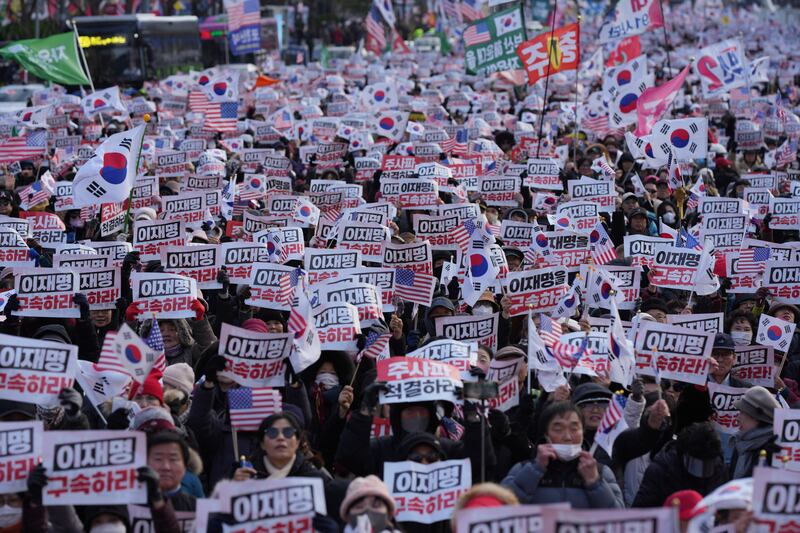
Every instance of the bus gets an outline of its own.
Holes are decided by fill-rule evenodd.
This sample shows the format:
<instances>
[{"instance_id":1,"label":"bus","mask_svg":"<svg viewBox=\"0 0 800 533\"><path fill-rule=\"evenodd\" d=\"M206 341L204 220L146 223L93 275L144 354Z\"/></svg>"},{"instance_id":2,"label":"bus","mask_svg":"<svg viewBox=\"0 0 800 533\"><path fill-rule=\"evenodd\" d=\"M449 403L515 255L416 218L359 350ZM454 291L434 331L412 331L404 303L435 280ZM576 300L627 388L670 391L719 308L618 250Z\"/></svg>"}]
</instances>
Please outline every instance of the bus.
<instances>
[{"instance_id":1,"label":"bus","mask_svg":"<svg viewBox=\"0 0 800 533\"><path fill-rule=\"evenodd\" d=\"M201 70L203 66L197 16L155 16L151 14L137 14L135 15L76 17L72 21L77 28L80 45L84 52L95 87L123 84L140 87L144 81L163 78L179 71L187 72L190 68Z\"/></svg>"}]
</instances>

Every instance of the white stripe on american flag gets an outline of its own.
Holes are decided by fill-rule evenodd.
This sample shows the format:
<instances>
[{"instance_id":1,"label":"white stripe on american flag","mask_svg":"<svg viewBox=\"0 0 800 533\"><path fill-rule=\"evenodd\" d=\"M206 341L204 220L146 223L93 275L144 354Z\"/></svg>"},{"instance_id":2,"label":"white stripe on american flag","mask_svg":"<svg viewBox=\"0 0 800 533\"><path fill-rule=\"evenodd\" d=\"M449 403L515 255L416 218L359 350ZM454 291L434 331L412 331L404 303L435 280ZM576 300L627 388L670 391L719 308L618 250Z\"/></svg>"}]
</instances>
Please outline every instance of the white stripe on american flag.
<instances>
[{"instance_id":1,"label":"white stripe on american flag","mask_svg":"<svg viewBox=\"0 0 800 533\"><path fill-rule=\"evenodd\" d=\"M232 426L239 430L246 431L256 431L265 418L282 410L282 402L280 393L277 389L265 388L239 388L228 391L230 421ZM248 404L247 392L251 395Z\"/></svg>"},{"instance_id":2,"label":"white stripe on american flag","mask_svg":"<svg viewBox=\"0 0 800 533\"><path fill-rule=\"evenodd\" d=\"M39 156L43 156L46 148L46 131L37 131L21 136L9 138L0 141L0 163L9 163L26 159L31 159Z\"/></svg>"}]
</instances>

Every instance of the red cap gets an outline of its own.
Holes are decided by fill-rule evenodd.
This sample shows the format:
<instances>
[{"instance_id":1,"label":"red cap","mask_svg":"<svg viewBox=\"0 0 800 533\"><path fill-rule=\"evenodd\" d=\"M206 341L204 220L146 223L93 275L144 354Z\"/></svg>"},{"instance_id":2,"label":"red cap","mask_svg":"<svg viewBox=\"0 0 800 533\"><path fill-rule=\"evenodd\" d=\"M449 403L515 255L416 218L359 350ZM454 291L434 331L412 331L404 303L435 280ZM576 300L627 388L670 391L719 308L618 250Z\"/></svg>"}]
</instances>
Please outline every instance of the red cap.
<instances>
[{"instance_id":1,"label":"red cap","mask_svg":"<svg viewBox=\"0 0 800 533\"><path fill-rule=\"evenodd\" d=\"M255 318L250 319L246 320L242 323L242 328L254 332L269 333L267 325L263 320Z\"/></svg>"},{"instance_id":2,"label":"red cap","mask_svg":"<svg viewBox=\"0 0 800 533\"><path fill-rule=\"evenodd\" d=\"M143 385L140 386L138 382L134 381L131 386L129 397L132 400L137 394L148 395L157 398L162 406L164 405L163 394L163 388L160 381L162 374L159 370L153 369L145 380Z\"/></svg>"},{"instance_id":3,"label":"red cap","mask_svg":"<svg viewBox=\"0 0 800 533\"><path fill-rule=\"evenodd\" d=\"M478 495L468 501L468 502L462 507L466 509L473 508L484 508L497 507L506 505L506 503L495 496L489 495L483 494L485 495Z\"/></svg>"},{"instance_id":4,"label":"red cap","mask_svg":"<svg viewBox=\"0 0 800 533\"><path fill-rule=\"evenodd\" d=\"M687 521L701 514L706 510L705 506L697 507L697 505L703 498L701 494L693 490L683 490L674 493L667 497L664 503L663 507L677 507L680 520Z\"/></svg>"}]
</instances>

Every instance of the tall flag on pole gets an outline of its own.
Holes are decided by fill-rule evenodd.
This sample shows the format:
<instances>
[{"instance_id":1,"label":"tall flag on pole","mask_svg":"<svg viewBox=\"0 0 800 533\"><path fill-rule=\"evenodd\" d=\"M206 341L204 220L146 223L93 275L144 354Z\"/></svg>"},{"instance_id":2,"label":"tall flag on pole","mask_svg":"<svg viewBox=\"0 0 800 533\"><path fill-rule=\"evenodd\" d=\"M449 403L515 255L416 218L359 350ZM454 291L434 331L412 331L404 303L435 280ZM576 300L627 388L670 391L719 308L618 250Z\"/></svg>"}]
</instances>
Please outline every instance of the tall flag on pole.
<instances>
[{"instance_id":1,"label":"tall flag on pole","mask_svg":"<svg viewBox=\"0 0 800 533\"><path fill-rule=\"evenodd\" d=\"M641 34L664 25L663 15L660 6L660 0L619 0L613 10L609 14L600 30L599 41L603 43L620 40L626 37Z\"/></svg>"},{"instance_id":2,"label":"tall flag on pole","mask_svg":"<svg viewBox=\"0 0 800 533\"><path fill-rule=\"evenodd\" d=\"M380 55L386 47L387 43L384 26L382 21L382 17L379 9L374 4L366 17L366 25L367 33L365 46L367 50L371 51L377 55Z\"/></svg>"},{"instance_id":3,"label":"tall flag on pole","mask_svg":"<svg viewBox=\"0 0 800 533\"><path fill-rule=\"evenodd\" d=\"M67 85L90 85L90 81L81 65L75 35L72 31L40 39L34 39L15 41L0 49L0 55L6 59L16 61L26 70L41 79Z\"/></svg>"},{"instance_id":4,"label":"tall flag on pole","mask_svg":"<svg viewBox=\"0 0 800 533\"><path fill-rule=\"evenodd\" d=\"M42 129L29 132L19 136L3 139L0 143L0 163L11 163L22 160L39 158L44 155L47 145L47 131Z\"/></svg>"},{"instance_id":5,"label":"tall flag on pole","mask_svg":"<svg viewBox=\"0 0 800 533\"><path fill-rule=\"evenodd\" d=\"M638 125L635 134L641 136L649 134L655 124L664 114L671 105L681 89L688 74L690 68L688 65L674 78L661 86L647 88L639 97L637 101L637 115Z\"/></svg>"},{"instance_id":6,"label":"tall flag on pole","mask_svg":"<svg viewBox=\"0 0 800 533\"><path fill-rule=\"evenodd\" d=\"M577 22L558 29L551 33L549 32L541 34L532 39L521 44L517 48L517 53L528 75L528 84L532 86L539 80L555 73L577 69L580 63L580 26Z\"/></svg>"},{"instance_id":7,"label":"tall flag on pole","mask_svg":"<svg viewBox=\"0 0 800 533\"><path fill-rule=\"evenodd\" d=\"M230 43L231 54L237 56L258 51L261 45L260 22L260 5L259 0L225 0L224 4L228 17L228 36Z\"/></svg>"},{"instance_id":8,"label":"tall flag on pole","mask_svg":"<svg viewBox=\"0 0 800 533\"><path fill-rule=\"evenodd\" d=\"M626 338L616 301L611 299L610 304L612 323L608 331L609 339L609 351L610 377L613 382L619 383L627 387L632 381L635 362L635 357L633 348L631 342Z\"/></svg>"}]
</instances>

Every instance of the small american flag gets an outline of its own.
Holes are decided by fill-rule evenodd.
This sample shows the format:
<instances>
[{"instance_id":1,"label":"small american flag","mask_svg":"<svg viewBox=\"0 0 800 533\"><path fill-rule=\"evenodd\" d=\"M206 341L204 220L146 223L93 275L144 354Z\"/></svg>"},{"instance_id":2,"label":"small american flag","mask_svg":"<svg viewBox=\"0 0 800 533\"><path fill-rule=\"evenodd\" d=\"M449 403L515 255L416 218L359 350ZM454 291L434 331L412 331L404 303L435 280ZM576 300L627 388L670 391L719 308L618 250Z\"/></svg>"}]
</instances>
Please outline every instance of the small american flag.
<instances>
[{"instance_id":1,"label":"small american flag","mask_svg":"<svg viewBox=\"0 0 800 533\"><path fill-rule=\"evenodd\" d=\"M481 8L483 3L481 0L462 0L459 5L462 18L464 22L470 22L482 18Z\"/></svg>"},{"instance_id":2,"label":"small american flag","mask_svg":"<svg viewBox=\"0 0 800 533\"><path fill-rule=\"evenodd\" d=\"M115 348L115 338L118 332L112 331L108 331L105 336L98 361L95 365L95 370L100 371L115 371L126 375L130 375L127 369L118 358Z\"/></svg>"},{"instance_id":3,"label":"small american flag","mask_svg":"<svg viewBox=\"0 0 800 533\"><path fill-rule=\"evenodd\" d=\"M491 41L491 34L489 30L489 27L486 21L482 21L471 25L463 32L463 38L466 46L473 46Z\"/></svg>"},{"instance_id":4,"label":"small american flag","mask_svg":"<svg viewBox=\"0 0 800 533\"><path fill-rule=\"evenodd\" d=\"M592 353L588 346L588 336L581 341L580 347L576 348L568 343L556 342L551 348L551 352L553 356L563 368L573 369L584 355L589 355Z\"/></svg>"},{"instance_id":5,"label":"small american flag","mask_svg":"<svg viewBox=\"0 0 800 533\"><path fill-rule=\"evenodd\" d=\"M281 411L282 407L281 395L278 390L270 388L250 388L242 387L228 390L228 399L230 420L231 426L241 431L256 431L266 417Z\"/></svg>"},{"instance_id":6,"label":"small american flag","mask_svg":"<svg viewBox=\"0 0 800 533\"><path fill-rule=\"evenodd\" d=\"M623 412L626 404L627 398L620 394L614 394L605 412L604 416L599 425L597 431L599 433L609 433L623 417Z\"/></svg>"},{"instance_id":7,"label":"small american flag","mask_svg":"<svg viewBox=\"0 0 800 533\"><path fill-rule=\"evenodd\" d=\"M189 93L189 107L191 111L203 113L205 119L203 127L207 130L219 132L235 132L238 118L238 102L233 101L213 102L209 100L206 94L201 91L193 91Z\"/></svg>"},{"instance_id":8,"label":"small american flag","mask_svg":"<svg viewBox=\"0 0 800 533\"><path fill-rule=\"evenodd\" d=\"M260 6L258 0L240 0L232 2L226 2L226 8L228 16L228 32L236 31L244 26L255 25L260 25Z\"/></svg>"},{"instance_id":9,"label":"small american flag","mask_svg":"<svg viewBox=\"0 0 800 533\"><path fill-rule=\"evenodd\" d=\"M462 251L462 253L467 253L472 235L476 229L476 226L473 220L469 219L464 221L453 229L453 237L456 243Z\"/></svg>"},{"instance_id":10,"label":"small american flag","mask_svg":"<svg viewBox=\"0 0 800 533\"><path fill-rule=\"evenodd\" d=\"M760 273L764 271L766 266L766 261L770 260L770 249L766 247L756 247L744 249L739 251L739 258L736 269L737 274L744 273Z\"/></svg>"},{"instance_id":11,"label":"small american flag","mask_svg":"<svg viewBox=\"0 0 800 533\"><path fill-rule=\"evenodd\" d=\"M159 325L157 320L152 320L152 326L145 342L150 348L159 352L155 362L153 368L163 373L167 366L165 355L165 347Z\"/></svg>"},{"instance_id":12,"label":"small american flag","mask_svg":"<svg viewBox=\"0 0 800 533\"><path fill-rule=\"evenodd\" d=\"M412 271L407 269L397 268L395 276L395 287L396 295L404 300L425 305L430 305L437 282L437 278L431 275Z\"/></svg>"},{"instance_id":13,"label":"small american flag","mask_svg":"<svg viewBox=\"0 0 800 533\"><path fill-rule=\"evenodd\" d=\"M704 248L703 247L696 238L687 232L685 228L681 228L679 233L676 239L675 246L681 248L688 248L700 251Z\"/></svg>"},{"instance_id":14,"label":"small american flag","mask_svg":"<svg viewBox=\"0 0 800 533\"><path fill-rule=\"evenodd\" d=\"M540 333L539 331L540 338L544 341L547 346L551 346L560 341L562 334L562 327L560 323L547 316L542 315L540 319Z\"/></svg>"},{"instance_id":15,"label":"small american flag","mask_svg":"<svg viewBox=\"0 0 800 533\"><path fill-rule=\"evenodd\" d=\"M614 245L604 228L602 223L598 221L595 227L590 233L591 255L595 263L599 265L603 265L617 258L617 256Z\"/></svg>"},{"instance_id":16,"label":"small american flag","mask_svg":"<svg viewBox=\"0 0 800 533\"><path fill-rule=\"evenodd\" d=\"M448 417L442 417L440 426L443 431L445 438L455 441L457 441L461 439L464 433L464 426L462 425L452 418Z\"/></svg>"},{"instance_id":17,"label":"small american flag","mask_svg":"<svg viewBox=\"0 0 800 533\"><path fill-rule=\"evenodd\" d=\"M298 284L300 276L306 274L301 268L296 268L292 270L292 272L283 274L280 281L278 293L278 302L287 305L291 305L294 291L294 289Z\"/></svg>"},{"instance_id":18,"label":"small american flag","mask_svg":"<svg viewBox=\"0 0 800 533\"><path fill-rule=\"evenodd\" d=\"M20 206L26 210L49 199L52 195L54 188L55 181L49 171L43 174L40 179L30 185L19 193L20 199Z\"/></svg>"},{"instance_id":19,"label":"small american flag","mask_svg":"<svg viewBox=\"0 0 800 533\"><path fill-rule=\"evenodd\" d=\"M46 130L36 130L21 136L13 137L0 141L0 163L11 163L17 161L36 158L44 155L46 147Z\"/></svg>"},{"instance_id":20,"label":"small american flag","mask_svg":"<svg viewBox=\"0 0 800 533\"><path fill-rule=\"evenodd\" d=\"M373 5L366 18L366 23L365 23L368 35L368 43L367 48L377 54L380 54L382 50L386 48L387 43L386 39L384 26L382 21L382 17L377 7Z\"/></svg>"},{"instance_id":21,"label":"small american flag","mask_svg":"<svg viewBox=\"0 0 800 533\"><path fill-rule=\"evenodd\" d=\"M381 334L373 330L368 333L365 341L365 345L362 351L358 355L356 361L357 363L361 361L362 357L366 357L370 359L379 359L386 349L391 338L391 334L387 333Z\"/></svg>"},{"instance_id":22,"label":"small american flag","mask_svg":"<svg viewBox=\"0 0 800 533\"><path fill-rule=\"evenodd\" d=\"M288 331L294 333L295 338L300 338L306 331L308 327L308 318L311 313L311 306L306 293L304 283L298 281L298 285L294 291L294 299L289 317L287 323L287 327Z\"/></svg>"}]
</instances>

